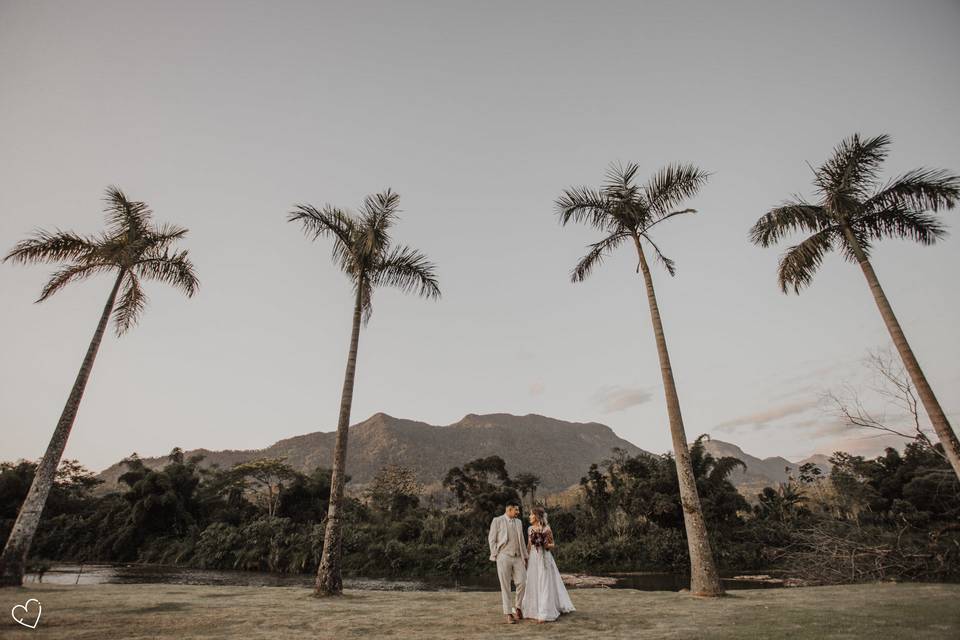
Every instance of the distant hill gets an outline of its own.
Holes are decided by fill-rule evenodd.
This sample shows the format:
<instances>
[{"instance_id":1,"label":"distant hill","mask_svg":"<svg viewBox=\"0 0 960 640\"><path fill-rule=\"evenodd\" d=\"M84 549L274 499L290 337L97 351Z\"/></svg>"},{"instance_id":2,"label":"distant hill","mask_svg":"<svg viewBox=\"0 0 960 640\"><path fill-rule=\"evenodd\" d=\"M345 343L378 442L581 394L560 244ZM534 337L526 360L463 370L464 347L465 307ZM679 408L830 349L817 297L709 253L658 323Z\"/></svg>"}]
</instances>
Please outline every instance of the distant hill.
<instances>
[{"instance_id":1,"label":"distant hill","mask_svg":"<svg viewBox=\"0 0 960 640\"><path fill-rule=\"evenodd\" d=\"M518 416L509 414L469 415L451 425L437 426L378 413L350 428L347 467L353 486L367 483L379 469L388 464L401 464L415 470L421 483L429 485L438 483L450 468L480 457L499 455L504 459L511 476L524 471L536 474L542 479L541 492L557 492L577 484L592 463L608 458L614 448L624 449L630 456L642 453L641 449L619 437L607 426L597 423L574 423L533 414ZM315 432L282 440L262 450L240 450L211 451L204 449L186 451L184 455L204 454L204 466L218 465L222 468L259 457L282 457L297 470L307 471L319 466L330 467L336 432ZM125 469L119 462L105 470L98 476L106 482L105 488L112 488ZM162 467L167 461L165 457L143 458L145 465L154 468Z\"/></svg>"},{"instance_id":2,"label":"distant hill","mask_svg":"<svg viewBox=\"0 0 960 640\"><path fill-rule=\"evenodd\" d=\"M818 454L796 462L778 456L761 459L746 453L737 445L713 439L704 442L705 449L715 457L735 457L746 463L746 469L737 468L731 475L730 480L741 492L751 498L766 486L775 486L779 483L786 482L789 476L797 477L800 466L806 463L816 464L826 476L831 468L827 456Z\"/></svg>"},{"instance_id":3,"label":"distant hill","mask_svg":"<svg viewBox=\"0 0 960 640\"><path fill-rule=\"evenodd\" d=\"M643 453L642 449L618 436L607 426L597 423L575 423L533 414L518 416L509 414L469 415L448 426L437 426L378 413L350 428L347 468L352 488L367 483L379 469L388 464L400 464L414 469L421 484L436 487L450 468L480 457L500 455L512 476L523 471L533 473L543 479L539 494L562 492L577 484L591 464L610 457L616 447L632 455ZM238 463L261 457L285 458L288 464L303 472L331 465L336 432L311 433L281 440L264 449L211 451L204 449L186 451L185 456L204 455L203 465L228 468ZM750 499L764 487L786 481L789 467L794 475L801 464L814 461L827 474L830 467L825 456L814 456L795 463L779 456L761 459L746 453L738 446L716 439L705 442L706 449L716 457L733 456L746 462L746 470L736 469L730 480ZM98 476L105 481L104 490L114 488L125 467L117 462ZM166 456L141 459L150 468L159 468L167 463Z\"/></svg>"}]
</instances>

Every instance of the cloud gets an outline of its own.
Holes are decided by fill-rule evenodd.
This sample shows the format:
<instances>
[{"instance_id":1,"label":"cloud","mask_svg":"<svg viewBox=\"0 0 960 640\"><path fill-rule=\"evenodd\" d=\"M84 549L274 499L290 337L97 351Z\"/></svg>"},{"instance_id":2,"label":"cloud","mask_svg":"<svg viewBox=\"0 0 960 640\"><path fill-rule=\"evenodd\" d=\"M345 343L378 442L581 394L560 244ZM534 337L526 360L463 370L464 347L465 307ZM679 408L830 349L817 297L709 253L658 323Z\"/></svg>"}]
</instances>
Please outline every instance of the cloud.
<instances>
[{"instance_id":1,"label":"cloud","mask_svg":"<svg viewBox=\"0 0 960 640\"><path fill-rule=\"evenodd\" d=\"M543 394L545 390L545 385L541 382L534 382L530 384L528 389L531 396L538 396Z\"/></svg>"},{"instance_id":2,"label":"cloud","mask_svg":"<svg viewBox=\"0 0 960 640\"><path fill-rule=\"evenodd\" d=\"M650 401L652 397L650 393L641 388L631 388L615 386L603 386L594 395L594 402L600 405L604 413L610 413L624 410Z\"/></svg>"},{"instance_id":3,"label":"cloud","mask_svg":"<svg viewBox=\"0 0 960 640\"><path fill-rule=\"evenodd\" d=\"M717 431L726 432L731 432L745 430L757 430L766 428L771 423L795 415L801 414L817 407L819 402L815 400L806 400L806 401L787 403L771 407L765 410L731 419L721 423L715 427ZM813 424L813 419L803 422Z\"/></svg>"},{"instance_id":4,"label":"cloud","mask_svg":"<svg viewBox=\"0 0 960 640\"><path fill-rule=\"evenodd\" d=\"M855 455L862 455L869 458L875 456L881 455L885 448L891 447L901 451L909 441L905 439L891 434L881 433L870 433L860 432L861 435L837 438L817 445L815 452L830 455L837 451L843 451Z\"/></svg>"},{"instance_id":5,"label":"cloud","mask_svg":"<svg viewBox=\"0 0 960 640\"><path fill-rule=\"evenodd\" d=\"M799 371L776 381L771 388L768 397L779 400L795 399L799 397L808 397L812 395L821 396L828 390L856 373L862 364L861 360L839 359L826 364L813 361L801 364L797 367Z\"/></svg>"},{"instance_id":6,"label":"cloud","mask_svg":"<svg viewBox=\"0 0 960 640\"><path fill-rule=\"evenodd\" d=\"M805 427L812 427L811 432L811 437L818 438L834 437L843 435L847 436L853 433L859 433L861 430L842 419L837 418L829 420L813 420L798 426Z\"/></svg>"}]
</instances>

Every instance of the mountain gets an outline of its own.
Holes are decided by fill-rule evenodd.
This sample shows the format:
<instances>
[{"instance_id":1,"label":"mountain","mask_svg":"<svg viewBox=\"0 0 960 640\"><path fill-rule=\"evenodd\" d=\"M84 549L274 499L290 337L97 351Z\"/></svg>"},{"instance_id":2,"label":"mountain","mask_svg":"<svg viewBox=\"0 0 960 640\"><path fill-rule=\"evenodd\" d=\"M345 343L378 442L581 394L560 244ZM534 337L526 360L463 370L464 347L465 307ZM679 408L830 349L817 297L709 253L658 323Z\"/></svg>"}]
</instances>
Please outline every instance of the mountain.
<instances>
[{"instance_id":1,"label":"mountain","mask_svg":"<svg viewBox=\"0 0 960 640\"><path fill-rule=\"evenodd\" d=\"M761 459L744 452L739 446L715 439L704 442L705 450L715 457L734 457L746 463L746 469L738 468L731 474L730 481L745 495L752 497L766 486L775 486L779 483L786 482L790 475L797 477L800 466L806 463L812 463L818 466L825 475L829 474L831 467L827 456L817 454L796 462L778 456Z\"/></svg>"},{"instance_id":2,"label":"mountain","mask_svg":"<svg viewBox=\"0 0 960 640\"><path fill-rule=\"evenodd\" d=\"M616 447L634 456L645 451L618 436L607 426L597 423L574 423L533 414L522 416L508 414L468 415L454 424L437 426L378 413L350 428L347 468L353 488L369 482L378 470L387 464L399 464L414 469L422 485L437 487L449 469L480 457L498 455L504 459L511 476L524 471L538 475L542 481L540 494L561 492L577 484L591 464L609 457ZM185 451L187 457L199 454L204 456L203 466L226 468L256 458L283 458L298 471L309 471L317 467L330 467L336 432L315 432L282 440L264 449L211 451L206 449ZM782 457L756 458L733 444L714 439L705 442L706 450L716 457L731 456L743 461L748 468L735 470L730 479L747 498L752 498L764 487L787 481L788 472L795 475L801 464L812 462L829 474L828 459L820 454L794 463ZM118 462L99 474L105 491L114 487L125 468ZM142 458L147 467L158 468L166 464L167 457Z\"/></svg>"},{"instance_id":3,"label":"mountain","mask_svg":"<svg viewBox=\"0 0 960 640\"><path fill-rule=\"evenodd\" d=\"M430 485L439 483L449 469L480 457L498 455L504 459L511 476L524 471L538 475L542 480L540 491L556 492L577 484L592 463L608 458L614 448L624 449L631 456L644 451L616 435L609 427L598 423L574 423L537 415L515 416L510 414L468 415L456 423L445 426L437 426L378 413L368 419L350 427L347 467L352 486L365 484L385 464L400 464L414 469L421 484ZM212 451L201 449L186 451L184 456L205 455L203 465L227 468L238 463L260 457L285 458L287 463L302 472L331 465L336 432L315 432L282 440L262 450L239 450ZM125 469L119 462L99 474L107 489L113 487ZM167 461L165 457L141 459L150 468L162 467Z\"/></svg>"}]
</instances>

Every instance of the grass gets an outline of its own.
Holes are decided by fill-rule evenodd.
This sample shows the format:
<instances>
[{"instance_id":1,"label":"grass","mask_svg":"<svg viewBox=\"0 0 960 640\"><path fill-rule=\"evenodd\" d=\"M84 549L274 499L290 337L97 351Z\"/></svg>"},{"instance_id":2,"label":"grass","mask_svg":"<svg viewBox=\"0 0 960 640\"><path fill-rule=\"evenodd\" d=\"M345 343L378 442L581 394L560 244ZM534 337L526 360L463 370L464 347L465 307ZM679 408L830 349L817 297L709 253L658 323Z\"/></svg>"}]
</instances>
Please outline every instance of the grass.
<instances>
[{"instance_id":1,"label":"grass","mask_svg":"<svg viewBox=\"0 0 960 640\"><path fill-rule=\"evenodd\" d=\"M178 640L213 638L267 639L308 637L317 639L386 638L448 639L453 638L663 638L688 639L867 638L960 638L960 585L928 584L887 584L736 591L721 599L702 599L670 592L586 589L570 592L577 611L554 623L505 625L501 619L498 593L352 591L337 599L315 599L307 589L280 587L252 587L142 585L40 586L0 590L0 603L5 608L0 638L57 638L110 640L119 639L174 638ZM36 597L44 608L37 630L20 627L10 618L9 608Z\"/></svg>"}]
</instances>

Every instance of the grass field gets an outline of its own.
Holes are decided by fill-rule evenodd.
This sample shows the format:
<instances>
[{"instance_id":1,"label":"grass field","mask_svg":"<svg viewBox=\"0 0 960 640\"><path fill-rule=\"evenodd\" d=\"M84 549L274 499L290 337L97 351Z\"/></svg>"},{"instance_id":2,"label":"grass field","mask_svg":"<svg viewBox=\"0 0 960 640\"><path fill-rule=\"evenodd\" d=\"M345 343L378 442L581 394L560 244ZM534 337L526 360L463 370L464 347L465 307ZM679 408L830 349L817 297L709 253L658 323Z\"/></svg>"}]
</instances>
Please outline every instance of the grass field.
<instances>
[{"instance_id":1,"label":"grass field","mask_svg":"<svg viewBox=\"0 0 960 640\"><path fill-rule=\"evenodd\" d=\"M32 585L27 588L0 590L5 619L0 624L0 637L7 639L48 638L108 640L150 638L242 638L246 640L273 638L411 638L426 639L477 638L736 638L740 639L811 638L878 638L945 639L960 638L960 585L879 584L855 586L736 591L721 599L701 599L678 593L590 589L570 591L578 611L549 624L524 623L510 626L502 623L498 593L352 591L337 599L317 600L306 589L162 585L96 585L86 586ZM10 608L36 597L44 608L36 630L21 627L10 617Z\"/></svg>"}]
</instances>

